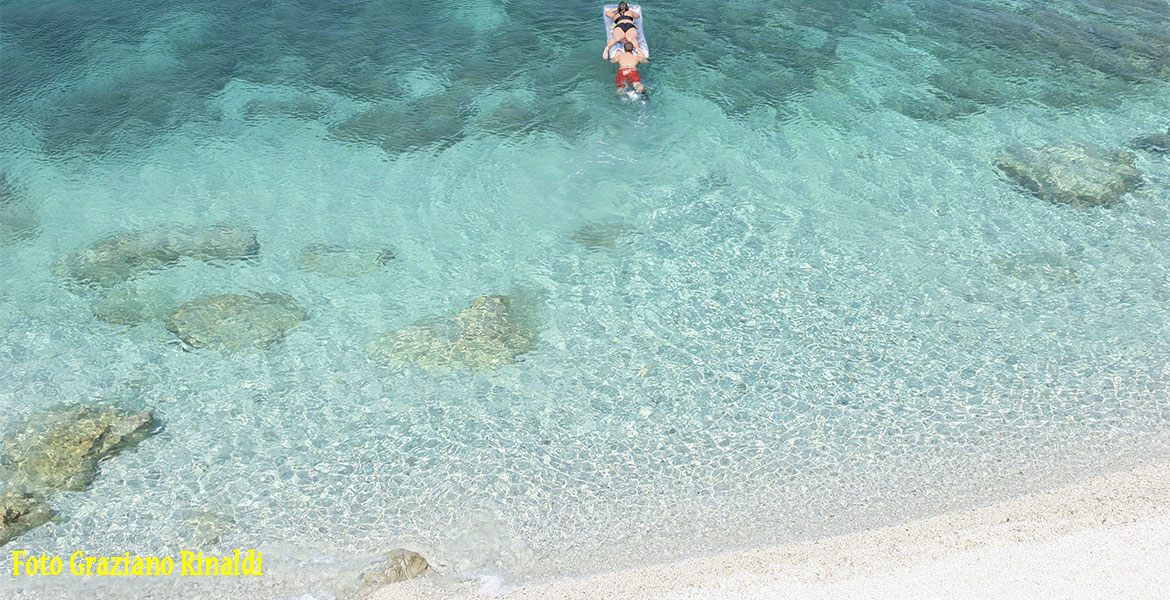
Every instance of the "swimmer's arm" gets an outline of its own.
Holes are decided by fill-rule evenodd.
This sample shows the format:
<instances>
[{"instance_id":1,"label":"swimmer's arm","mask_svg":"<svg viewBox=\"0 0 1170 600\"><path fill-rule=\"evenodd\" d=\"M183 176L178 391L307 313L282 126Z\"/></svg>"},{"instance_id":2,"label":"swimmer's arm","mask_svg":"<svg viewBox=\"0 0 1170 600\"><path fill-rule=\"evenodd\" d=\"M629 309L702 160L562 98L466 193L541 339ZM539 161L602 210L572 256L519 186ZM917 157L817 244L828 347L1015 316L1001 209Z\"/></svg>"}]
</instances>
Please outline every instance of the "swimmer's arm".
<instances>
[{"instance_id":1,"label":"swimmer's arm","mask_svg":"<svg viewBox=\"0 0 1170 600\"><path fill-rule=\"evenodd\" d=\"M632 18L637 19L641 17L640 13L632 10L628 11L627 10L627 14L632 17Z\"/></svg>"}]
</instances>

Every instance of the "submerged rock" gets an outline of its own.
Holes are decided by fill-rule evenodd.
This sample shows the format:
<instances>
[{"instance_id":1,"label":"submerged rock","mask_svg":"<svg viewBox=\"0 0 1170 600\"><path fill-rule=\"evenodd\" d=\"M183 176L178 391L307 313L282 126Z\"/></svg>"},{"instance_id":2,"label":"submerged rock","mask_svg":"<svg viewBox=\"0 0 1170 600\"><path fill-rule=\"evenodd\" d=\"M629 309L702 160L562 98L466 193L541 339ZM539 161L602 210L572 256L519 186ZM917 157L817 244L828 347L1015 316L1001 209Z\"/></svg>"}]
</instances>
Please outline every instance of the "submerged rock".
<instances>
[{"instance_id":1,"label":"submerged rock","mask_svg":"<svg viewBox=\"0 0 1170 600\"><path fill-rule=\"evenodd\" d=\"M36 212L22 199L23 190L9 182L4 174L0 173L0 247L13 245L36 236L40 230L40 221Z\"/></svg>"},{"instance_id":2,"label":"submerged rock","mask_svg":"<svg viewBox=\"0 0 1170 600\"><path fill-rule=\"evenodd\" d=\"M100 461L126 448L134 446L153 432L155 424L153 416L148 410L135 412L116 407L77 405L69 405L52 409L35 415L15 431L4 438L0 458L3 464L6 484L35 491L46 496L61 490L83 490L93 481Z\"/></svg>"},{"instance_id":3,"label":"submerged rock","mask_svg":"<svg viewBox=\"0 0 1170 600\"><path fill-rule=\"evenodd\" d=\"M384 560L362 575L361 586L349 597L354 599L366 597L384 586L420 576L427 572L430 567L427 561L420 554L401 548L386 553Z\"/></svg>"},{"instance_id":4,"label":"submerged rock","mask_svg":"<svg viewBox=\"0 0 1170 600\"><path fill-rule=\"evenodd\" d=\"M1141 136L1134 139L1131 143L1132 147L1142 150L1160 153L1170 153L1170 129L1165 133L1153 134Z\"/></svg>"},{"instance_id":5,"label":"submerged rock","mask_svg":"<svg viewBox=\"0 0 1170 600\"><path fill-rule=\"evenodd\" d=\"M630 246L637 232L630 228L619 223L592 223L582 227L573 233L572 239L584 248L595 251L604 250L615 250Z\"/></svg>"},{"instance_id":6,"label":"submerged rock","mask_svg":"<svg viewBox=\"0 0 1170 600\"><path fill-rule=\"evenodd\" d=\"M126 233L100 240L87 248L59 259L52 269L60 276L85 285L97 287L115 285L141 274L168 266L185 257L209 261L254 258L259 248L254 232L245 227L228 223L221 223L203 230L172 226L160 226Z\"/></svg>"},{"instance_id":7,"label":"submerged rock","mask_svg":"<svg viewBox=\"0 0 1170 600\"><path fill-rule=\"evenodd\" d=\"M284 339L290 331L300 323L308 319L307 313L289 296L277 293L263 293L250 295L225 294L209 296L182 304L173 309L165 323L166 329L194 348L207 348L224 352L266 348Z\"/></svg>"},{"instance_id":8,"label":"submerged rock","mask_svg":"<svg viewBox=\"0 0 1170 600\"><path fill-rule=\"evenodd\" d=\"M395 258L394 252L388 248L375 246L361 246L349 247L320 243L307 245L301 252L300 265L303 270L321 273L329 276L345 278L353 278L379 270Z\"/></svg>"},{"instance_id":9,"label":"submerged rock","mask_svg":"<svg viewBox=\"0 0 1170 600\"><path fill-rule=\"evenodd\" d=\"M52 512L46 503L41 499L26 492L14 490L0 490L0 547L24 533L49 521L52 517Z\"/></svg>"},{"instance_id":10,"label":"submerged rock","mask_svg":"<svg viewBox=\"0 0 1170 600\"><path fill-rule=\"evenodd\" d=\"M329 107L325 102L307 97L298 97L294 98L273 98L255 99L248 102L242 107L242 113L245 119L260 121L275 118L289 118L307 121L318 119L328 113Z\"/></svg>"},{"instance_id":11,"label":"submerged rock","mask_svg":"<svg viewBox=\"0 0 1170 600\"><path fill-rule=\"evenodd\" d=\"M234 519L215 512L203 510L193 513L185 519L180 529L182 534L179 546L202 549L214 546L220 543L222 537L230 531L235 524Z\"/></svg>"},{"instance_id":12,"label":"submerged rock","mask_svg":"<svg viewBox=\"0 0 1170 600\"><path fill-rule=\"evenodd\" d=\"M441 96L417 101L407 105L376 105L328 127L328 132L342 141L378 145L386 152L395 153L434 147L445 148L459 141L463 136L463 106L461 101L454 97Z\"/></svg>"},{"instance_id":13,"label":"submerged rock","mask_svg":"<svg viewBox=\"0 0 1170 600\"><path fill-rule=\"evenodd\" d=\"M1058 284L1071 285L1081 283L1081 279L1076 269L1069 265L1058 255L1039 253L1024 253L997 257L991 261L995 268L1004 273L1023 280L1041 280Z\"/></svg>"},{"instance_id":14,"label":"submerged rock","mask_svg":"<svg viewBox=\"0 0 1170 600\"><path fill-rule=\"evenodd\" d=\"M478 298L471 306L435 323L415 325L386 334L370 346L370 353L376 358L416 364L425 368L438 368L447 367L476 370L497 368L516 362L516 357L532 350L535 346L539 336L535 305L506 296L492 295Z\"/></svg>"},{"instance_id":15,"label":"submerged rock","mask_svg":"<svg viewBox=\"0 0 1170 600\"><path fill-rule=\"evenodd\" d=\"M1129 152L1111 151L1088 144L1070 143L1058 146L1030 147L1020 146L1009 148L996 160L996 166L1013 180L1038 197L1051 202L1082 206L1111 206L1118 202L1120 196L1136 189L1142 182L1141 174L1132 165L1136 157Z\"/></svg>"},{"instance_id":16,"label":"submerged rock","mask_svg":"<svg viewBox=\"0 0 1170 600\"><path fill-rule=\"evenodd\" d=\"M173 294L168 290L132 281L99 292L93 311L95 318L108 323L122 325L135 325L143 322L161 320L165 319L174 304Z\"/></svg>"}]
</instances>

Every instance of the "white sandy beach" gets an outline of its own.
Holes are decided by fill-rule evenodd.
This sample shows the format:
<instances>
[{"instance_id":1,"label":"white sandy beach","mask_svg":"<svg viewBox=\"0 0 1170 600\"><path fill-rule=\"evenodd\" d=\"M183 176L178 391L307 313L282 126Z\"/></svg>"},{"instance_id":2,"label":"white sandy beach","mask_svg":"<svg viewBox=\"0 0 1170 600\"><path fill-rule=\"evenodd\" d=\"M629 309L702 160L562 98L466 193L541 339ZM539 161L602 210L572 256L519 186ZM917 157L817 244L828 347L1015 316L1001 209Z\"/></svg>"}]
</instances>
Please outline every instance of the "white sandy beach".
<instances>
[{"instance_id":1,"label":"white sandy beach","mask_svg":"<svg viewBox=\"0 0 1170 600\"><path fill-rule=\"evenodd\" d=\"M952 512L913 522L811 541L609 573L595 577L518 589L501 596L507 600L550 599L653 598L657 599L898 598L1165 598L1170 586L1170 463L1155 463L965 511ZM383 600L492 597L486 591L468 588L440 590L425 578L387 586L371 597Z\"/></svg>"}]
</instances>

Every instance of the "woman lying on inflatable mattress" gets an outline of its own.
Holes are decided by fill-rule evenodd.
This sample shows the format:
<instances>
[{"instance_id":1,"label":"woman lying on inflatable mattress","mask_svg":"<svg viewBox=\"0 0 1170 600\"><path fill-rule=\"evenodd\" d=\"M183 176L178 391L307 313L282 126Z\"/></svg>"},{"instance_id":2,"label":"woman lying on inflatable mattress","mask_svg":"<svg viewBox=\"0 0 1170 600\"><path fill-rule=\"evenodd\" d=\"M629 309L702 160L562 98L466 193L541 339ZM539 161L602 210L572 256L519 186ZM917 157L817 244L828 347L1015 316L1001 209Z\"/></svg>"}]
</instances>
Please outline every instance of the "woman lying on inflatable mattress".
<instances>
[{"instance_id":1,"label":"woman lying on inflatable mattress","mask_svg":"<svg viewBox=\"0 0 1170 600\"><path fill-rule=\"evenodd\" d=\"M637 51L638 47L638 31L634 23L635 19L641 18L637 11L631 11L627 2L620 2L615 10L605 11L606 16L613 20L612 35L603 51L603 59L609 59L610 48L623 40L632 43Z\"/></svg>"}]
</instances>

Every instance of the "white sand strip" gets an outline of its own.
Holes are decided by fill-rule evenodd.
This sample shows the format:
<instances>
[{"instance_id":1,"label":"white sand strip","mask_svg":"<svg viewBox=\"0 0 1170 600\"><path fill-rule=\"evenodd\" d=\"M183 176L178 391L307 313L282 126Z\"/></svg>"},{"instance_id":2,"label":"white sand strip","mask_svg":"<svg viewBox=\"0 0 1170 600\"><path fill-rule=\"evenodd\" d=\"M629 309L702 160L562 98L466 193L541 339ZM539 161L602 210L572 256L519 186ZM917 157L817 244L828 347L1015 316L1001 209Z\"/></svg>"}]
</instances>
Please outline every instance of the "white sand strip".
<instances>
[{"instance_id":1,"label":"white sand strip","mask_svg":"<svg viewBox=\"0 0 1170 600\"><path fill-rule=\"evenodd\" d=\"M546 599L694 599L871 598L1166 598L1170 585L1170 464L1160 463L1129 471L1115 473L965 511L952 512L919 521L811 541L619 571L594 577L519 589L503 596L507 600ZM486 595L468 588L440 591L425 579L387 586L373 597L380 600L438 598L482 598Z\"/></svg>"}]
</instances>

